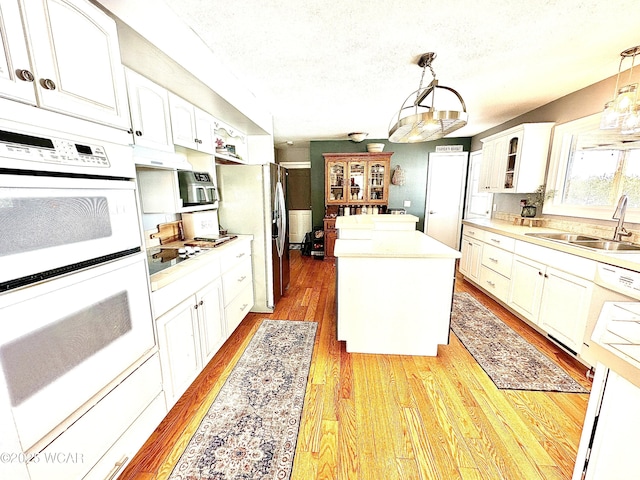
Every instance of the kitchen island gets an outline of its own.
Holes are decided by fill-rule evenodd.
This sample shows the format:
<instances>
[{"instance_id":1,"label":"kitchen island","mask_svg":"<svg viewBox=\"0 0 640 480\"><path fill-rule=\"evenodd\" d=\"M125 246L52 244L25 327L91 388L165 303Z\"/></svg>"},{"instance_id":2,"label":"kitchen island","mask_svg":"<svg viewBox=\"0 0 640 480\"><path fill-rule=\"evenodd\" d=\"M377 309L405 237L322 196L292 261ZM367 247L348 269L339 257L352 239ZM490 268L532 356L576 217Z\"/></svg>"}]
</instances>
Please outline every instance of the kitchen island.
<instances>
[{"instance_id":1,"label":"kitchen island","mask_svg":"<svg viewBox=\"0 0 640 480\"><path fill-rule=\"evenodd\" d=\"M343 238L340 234L341 228L345 231L352 229L354 224L363 225L357 217L339 217L336 223L339 232L334 251L337 261L337 304L338 340L346 341L346 351L354 353L395 354L437 356L438 345L448 343L456 258L461 257L459 252L416 230L380 230L373 227L368 239Z\"/></svg>"}]
</instances>

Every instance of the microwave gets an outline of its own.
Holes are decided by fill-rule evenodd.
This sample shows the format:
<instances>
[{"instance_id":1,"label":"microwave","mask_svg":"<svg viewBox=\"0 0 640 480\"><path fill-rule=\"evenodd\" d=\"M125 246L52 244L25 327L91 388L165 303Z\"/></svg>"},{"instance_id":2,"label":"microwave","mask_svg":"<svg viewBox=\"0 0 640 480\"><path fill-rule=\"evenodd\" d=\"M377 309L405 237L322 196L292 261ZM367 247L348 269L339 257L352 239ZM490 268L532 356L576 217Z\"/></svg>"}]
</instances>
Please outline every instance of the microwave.
<instances>
[{"instance_id":1,"label":"microwave","mask_svg":"<svg viewBox=\"0 0 640 480\"><path fill-rule=\"evenodd\" d=\"M217 208L218 198L216 187L212 175L208 172L201 172L178 170L178 175L180 196L184 206L210 205Z\"/></svg>"}]
</instances>

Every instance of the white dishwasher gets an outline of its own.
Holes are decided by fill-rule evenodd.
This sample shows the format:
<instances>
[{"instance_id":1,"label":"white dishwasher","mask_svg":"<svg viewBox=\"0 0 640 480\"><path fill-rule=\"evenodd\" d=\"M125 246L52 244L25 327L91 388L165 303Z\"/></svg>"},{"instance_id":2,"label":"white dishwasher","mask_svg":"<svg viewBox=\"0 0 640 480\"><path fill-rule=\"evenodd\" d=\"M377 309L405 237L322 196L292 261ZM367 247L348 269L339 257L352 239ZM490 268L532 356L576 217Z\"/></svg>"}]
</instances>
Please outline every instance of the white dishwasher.
<instances>
[{"instance_id":1,"label":"white dishwasher","mask_svg":"<svg viewBox=\"0 0 640 480\"><path fill-rule=\"evenodd\" d=\"M598 360L572 480L628 479L637 478L640 471L640 394L640 302L604 302L592 336L592 349Z\"/></svg>"},{"instance_id":2,"label":"white dishwasher","mask_svg":"<svg viewBox=\"0 0 640 480\"><path fill-rule=\"evenodd\" d=\"M580 357L590 365L595 366L598 360L596 353L597 348L592 348L593 338L593 332L605 302L640 302L640 272L629 270L624 268L603 263L597 263L592 298L590 303L586 328L583 343L583 347L580 352Z\"/></svg>"}]
</instances>

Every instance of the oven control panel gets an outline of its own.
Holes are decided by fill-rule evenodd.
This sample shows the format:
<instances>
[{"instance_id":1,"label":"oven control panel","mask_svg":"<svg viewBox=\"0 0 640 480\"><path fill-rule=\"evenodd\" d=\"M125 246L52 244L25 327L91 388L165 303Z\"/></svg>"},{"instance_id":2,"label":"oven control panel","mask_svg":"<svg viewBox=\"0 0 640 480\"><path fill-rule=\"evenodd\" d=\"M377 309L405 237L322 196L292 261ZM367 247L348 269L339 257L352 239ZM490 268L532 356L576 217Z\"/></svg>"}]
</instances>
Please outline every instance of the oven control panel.
<instances>
[{"instance_id":1,"label":"oven control panel","mask_svg":"<svg viewBox=\"0 0 640 480\"><path fill-rule=\"evenodd\" d=\"M82 144L67 140L53 137L41 137L8 131L0 130L0 157L24 161L39 162L80 167L90 167L109 168L110 164L103 146L92 144Z\"/></svg>"}]
</instances>

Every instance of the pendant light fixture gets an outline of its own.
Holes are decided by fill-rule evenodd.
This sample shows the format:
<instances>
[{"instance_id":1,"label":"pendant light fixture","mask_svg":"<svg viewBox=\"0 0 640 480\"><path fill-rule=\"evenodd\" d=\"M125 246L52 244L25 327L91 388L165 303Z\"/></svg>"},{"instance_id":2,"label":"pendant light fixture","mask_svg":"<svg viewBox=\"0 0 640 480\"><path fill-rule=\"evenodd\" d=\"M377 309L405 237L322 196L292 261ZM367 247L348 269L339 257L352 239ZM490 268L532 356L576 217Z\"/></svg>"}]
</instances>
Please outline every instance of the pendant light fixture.
<instances>
[{"instance_id":1,"label":"pendant light fixture","mask_svg":"<svg viewBox=\"0 0 640 480\"><path fill-rule=\"evenodd\" d=\"M630 83L632 79L636 56L640 56L640 45L622 51L616 82L613 99L605 104L604 110L602 114L600 128L608 130L618 130L623 134L640 133L640 106L638 96L638 83ZM629 70L628 83L619 88L621 75L625 61L630 59L631 65Z\"/></svg>"},{"instance_id":2,"label":"pendant light fixture","mask_svg":"<svg viewBox=\"0 0 640 480\"><path fill-rule=\"evenodd\" d=\"M432 51L420 56L417 64L423 69L418 90L411 93L403 103L398 113L392 120L393 125L389 130L389 141L395 143L415 143L440 139L467 124L468 117L465 104L459 93L452 88L439 85L432 67L432 63L436 56ZM455 110L437 109L435 103L435 94L438 89L445 90L453 93L460 103L461 109ZM423 82L427 66L430 70L433 78L429 85L423 88ZM413 103L407 103L415 96ZM426 100L430 98L430 103Z\"/></svg>"}]
</instances>

